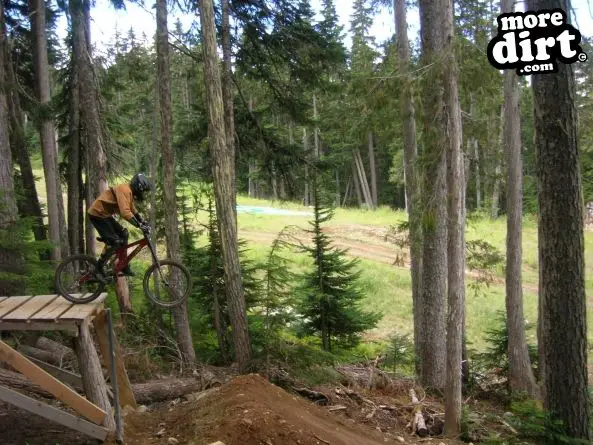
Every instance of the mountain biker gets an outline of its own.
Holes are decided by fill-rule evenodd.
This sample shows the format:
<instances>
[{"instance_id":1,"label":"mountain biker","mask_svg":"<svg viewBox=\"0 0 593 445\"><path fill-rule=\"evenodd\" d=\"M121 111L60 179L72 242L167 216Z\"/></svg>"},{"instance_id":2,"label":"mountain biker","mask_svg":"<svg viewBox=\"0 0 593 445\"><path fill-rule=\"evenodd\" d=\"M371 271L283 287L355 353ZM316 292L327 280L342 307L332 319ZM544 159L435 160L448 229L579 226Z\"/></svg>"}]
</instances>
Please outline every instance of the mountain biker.
<instances>
[{"instance_id":1,"label":"mountain biker","mask_svg":"<svg viewBox=\"0 0 593 445\"><path fill-rule=\"evenodd\" d=\"M154 189L153 184L142 172L134 175L129 184L120 184L101 193L88 210L89 219L106 245L98 261L98 273L103 275L103 268L106 262L118 248L127 244L128 240L128 230L116 221L113 215L118 214L134 226L144 231L148 230L149 226L137 212L135 206L135 200L144 201L145 193ZM121 271L124 276L131 276L135 275L128 265Z\"/></svg>"}]
</instances>

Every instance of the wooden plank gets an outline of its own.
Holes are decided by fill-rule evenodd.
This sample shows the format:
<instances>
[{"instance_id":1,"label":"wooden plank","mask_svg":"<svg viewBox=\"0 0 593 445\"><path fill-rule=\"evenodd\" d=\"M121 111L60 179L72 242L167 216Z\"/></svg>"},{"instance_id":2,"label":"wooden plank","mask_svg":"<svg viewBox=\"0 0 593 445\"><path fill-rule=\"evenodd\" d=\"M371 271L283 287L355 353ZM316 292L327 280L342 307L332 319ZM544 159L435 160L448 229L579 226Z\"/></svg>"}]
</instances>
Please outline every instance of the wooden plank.
<instances>
[{"instance_id":1,"label":"wooden plank","mask_svg":"<svg viewBox=\"0 0 593 445\"><path fill-rule=\"evenodd\" d=\"M34 298L31 296L17 296L13 297L10 297L1 302L0 303L0 318L9 313L28 301L29 299Z\"/></svg>"},{"instance_id":2,"label":"wooden plank","mask_svg":"<svg viewBox=\"0 0 593 445\"><path fill-rule=\"evenodd\" d=\"M6 362L15 369L20 372L36 384L50 393L55 397L68 405L82 415L96 424L102 424L106 416L106 412L83 397L32 362L21 354L11 348L4 342L0 340L0 359Z\"/></svg>"},{"instance_id":3,"label":"wooden plank","mask_svg":"<svg viewBox=\"0 0 593 445\"><path fill-rule=\"evenodd\" d=\"M0 400L32 413L80 432L96 439L103 441L107 438L109 432L106 428L99 426L49 405L2 386L0 386Z\"/></svg>"},{"instance_id":4,"label":"wooden plank","mask_svg":"<svg viewBox=\"0 0 593 445\"><path fill-rule=\"evenodd\" d=\"M71 372L53 365L37 359L33 357L27 356L27 358L40 367L51 374L58 379L67 384L71 386L78 391L83 389L82 379L80 375Z\"/></svg>"},{"instance_id":5,"label":"wooden plank","mask_svg":"<svg viewBox=\"0 0 593 445\"><path fill-rule=\"evenodd\" d=\"M43 322L35 321L27 323L20 321L5 321L0 320L0 331L65 331L74 336L78 336L78 328L77 323L73 321L59 322Z\"/></svg>"},{"instance_id":6,"label":"wooden plank","mask_svg":"<svg viewBox=\"0 0 593 445\"><path fill-rule=\"evenodd\" d=\"M103 308L103 303L95 304L90 303L88 304L75 304L58 318L59 321L66 320L74 320L81 321L96 313Z\"/></svg>"},{"instance_id":7,"label":"wooden plank","mask_svg":"<svg viewBox=\"0 0 593 445\"><path fill-rule=\"evenodd\" d=\"M117 380L119 391L119 398L121 407L131 406L135 409L137 405L125 367L121 353L121 349L116 339L115 346ZM93 320L96 335L104 361L105 366L111 370L111 355L109 351L109 346L108 327L105 311L101 311Z\"/></svg>"},{"instance_id":8,"label":"wooden plank","mask_svg":"<svg viewBox=\"0 0 593 445\"><path fill-rule=\"evenodd\" d=\"M74 320L81 321L96 313L99 310L103 308L103 303L107 297L107 293L101 293L96 299L89 303L85 304L75 304L68 310L59 316L58 320Z\"/></svg>"},{"instance_id":9,"label":"wooden plank","mask_svg":"<svg viewBox=\"0 0 593 445\"><path fill-rule=\"evenodd\" d=\"M1 320L27 320L33 317L38 312L57 298L57 295L39 295L41 296L36 296L30 299L19 307L6 315Z\"/></svg>"},{"instance_id":10,"label":"wooden plank","mask_svg":"<svg viewBox=\"0 0 593 445\"><path fill-rule=\"evenodd\" d=\"M57 320L60 316L74 305L74 303L72 303L61 296L59 296L47 306L45 307L35 315L35 320Z\"/></svg>"}]
</instances>

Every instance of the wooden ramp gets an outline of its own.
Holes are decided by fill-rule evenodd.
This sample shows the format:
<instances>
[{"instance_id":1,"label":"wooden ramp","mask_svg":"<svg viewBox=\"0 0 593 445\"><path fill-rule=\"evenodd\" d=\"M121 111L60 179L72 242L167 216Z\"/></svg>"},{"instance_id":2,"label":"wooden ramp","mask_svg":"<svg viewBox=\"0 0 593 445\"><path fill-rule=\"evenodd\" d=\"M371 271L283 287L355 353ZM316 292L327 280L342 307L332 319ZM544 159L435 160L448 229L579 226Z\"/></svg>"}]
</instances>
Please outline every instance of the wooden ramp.
<instances>
[{"instance_id":1,"label":"wooden ramp","mask_svg":"<svg viewBox=\"0 0 593 445\"><path fill-rule=\"evenodd\" d=\"M76 416L7 388L0 386L0 400L51 420L100 440L105 440L115 429L113 410L109 401L107 385L101 367L99 356L92 340L89 327L93 324L105 366L109 369L115 359L118 398L121 405L137 407L118 344L111 344L104 305L107 294L103 293L93 302L85 304L74 304L58 295L0 297L0 331L64 331L71 334L81 373L80 377L87 399L63 382L71 383L71 375L63 370L49 364L27 357L0 340L0 360L6 363L75 411L80 417Z\"/></svg>"}]
</instances>

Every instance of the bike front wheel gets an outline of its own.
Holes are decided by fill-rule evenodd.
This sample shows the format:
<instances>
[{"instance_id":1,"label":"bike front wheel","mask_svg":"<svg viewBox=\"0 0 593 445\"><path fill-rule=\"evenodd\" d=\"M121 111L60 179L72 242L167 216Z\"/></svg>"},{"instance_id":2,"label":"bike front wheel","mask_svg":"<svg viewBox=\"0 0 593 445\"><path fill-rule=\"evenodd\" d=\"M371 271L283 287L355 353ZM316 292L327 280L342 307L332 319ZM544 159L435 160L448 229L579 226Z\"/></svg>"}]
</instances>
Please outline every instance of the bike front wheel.
<instances>
[{"instance_id":1,"label":"bike front wheel","mask_svg":"<svg viewBox=\"0 0 593 445\"><path fill-rule=\"evenodd\" d=\"M57 292L70 302L80 304L88 303L96 299L102 293L105 288L105 283L96 277L97 263L93 257L86 255L75 255L66 259L58 265L55 275L55 284Z\"/></svg>"},{"instance_id":2,"label":"bike front wheel","mask_svg":"<svg viewBox=\"0 0 593 445\"><path fill-rule=\"evenodd\" d=\"M192 290L192 285L191 274L187 268L177 261L167 259L151 265L144 275L143 286L145 294L152 302L161 307L170 308L178 306L187 300Z\"/></svg>"}]
</instances>

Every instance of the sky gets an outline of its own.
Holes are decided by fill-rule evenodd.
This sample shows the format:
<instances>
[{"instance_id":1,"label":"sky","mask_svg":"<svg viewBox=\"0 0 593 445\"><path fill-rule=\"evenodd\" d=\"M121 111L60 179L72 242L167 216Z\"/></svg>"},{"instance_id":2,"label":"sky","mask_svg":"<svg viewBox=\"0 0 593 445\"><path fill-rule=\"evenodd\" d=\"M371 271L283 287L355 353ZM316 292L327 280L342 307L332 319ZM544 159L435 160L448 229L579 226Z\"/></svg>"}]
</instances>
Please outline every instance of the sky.
<instances>
[{"instance_id":1,"label":"sky","mask_svg":"<svg viewBox=\"0 0 593 445\"><path fill-rule=\"evenodd\" d=\"M96 0L96 4L91 13L91 37L99 52L108 44L113 41L116 29L122 33L126 33L131 27L139 37L144 32L149 39L155 33L156 21L155 11L150 5L150 0L146 2L146 6L139 6L135 4L128 3L125 11L116 11L110 4L109 0ZM385 9L380 11L375 18L371 33L375 36L378 43L389 39L394 33L393 17L389 11ZM336 0L336 6L340 21L346 32L348 32L353 0ZM174 13L169 18L169 24L170 30L178 17L186 31L194 20L198 20L197 17L187 14ZM418 10L413 10L408 12L411 32L418 33ZM66 34L67 20L63 15L58 22L58 35L62 40ZM310 0L314 11L320 11L320 0ZM351 41L347 33L345 40L346 47L350 47Z\"/></svg>"},{"instance_id":2,"label":"sky","mask_svg":"<svg viewBox=\"0 0 593 445\"><path fill-rule=\"evenodd\" d=\"M116 30L125 34L131 27L139 37L144 32L149 39L154 35L156 24L156 19L151 0L145 1L147 6L141 6L127 2L127 10L117 11L111 6L109 0L96 0L96 4L91 13L92 20L91 27L91 38L98 51L102 51L106 45L113 41ZM593 0L572 0L572 7L574 11L573 23L583 36L589 37L593 35ZM380 43L390 38L394 32L393 14L386 8L381 10L376 14L371 31L377 42ZM346 46L350 48L351 40L348 32L353 0L336 0L336 8L339 16L340 22L347 34L345 41ZM410 40L416 40L419 30L419 17L417 7L408 11L409 35ZM186 31L197 17L173 12L169 19L170 29L178 17ZM58 34L61 39L66 36L67 19L63 16L59 18L58 29ZM311 0L311 5L315 11L320 11L320 0Z\"/></svg>"}]
</instances>

